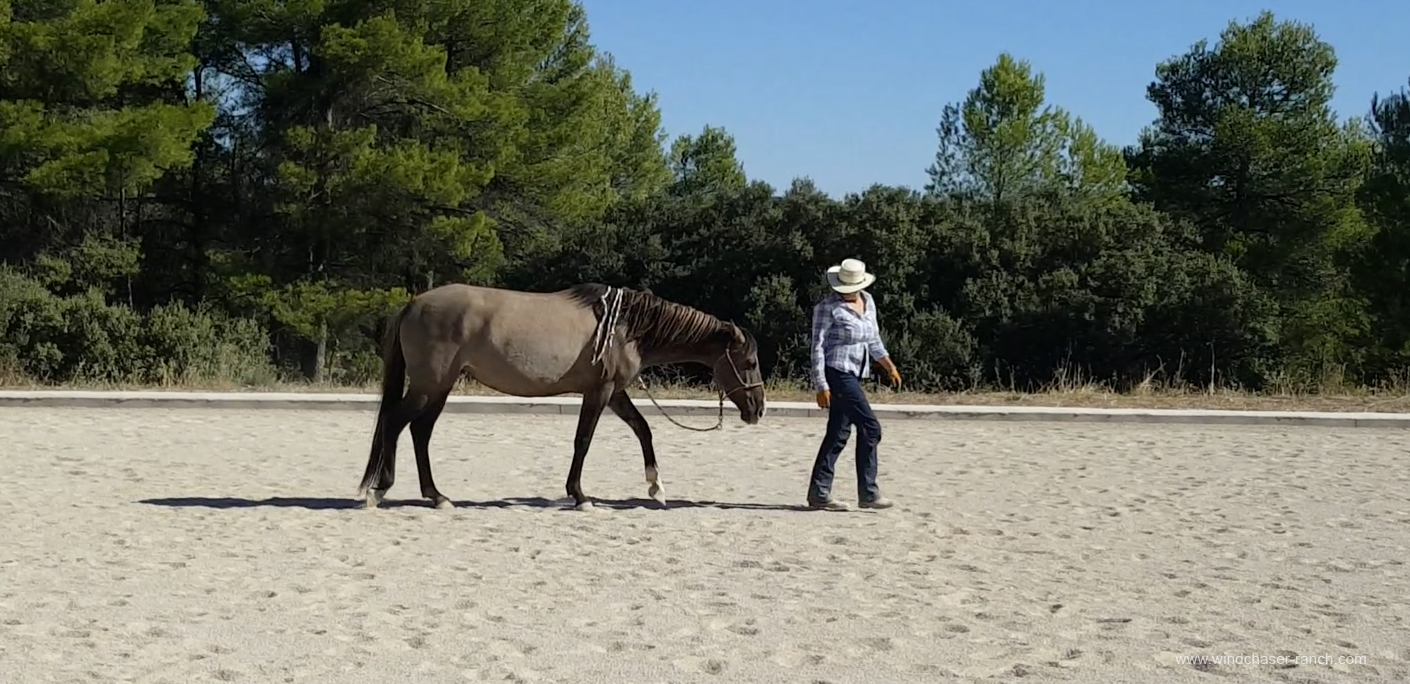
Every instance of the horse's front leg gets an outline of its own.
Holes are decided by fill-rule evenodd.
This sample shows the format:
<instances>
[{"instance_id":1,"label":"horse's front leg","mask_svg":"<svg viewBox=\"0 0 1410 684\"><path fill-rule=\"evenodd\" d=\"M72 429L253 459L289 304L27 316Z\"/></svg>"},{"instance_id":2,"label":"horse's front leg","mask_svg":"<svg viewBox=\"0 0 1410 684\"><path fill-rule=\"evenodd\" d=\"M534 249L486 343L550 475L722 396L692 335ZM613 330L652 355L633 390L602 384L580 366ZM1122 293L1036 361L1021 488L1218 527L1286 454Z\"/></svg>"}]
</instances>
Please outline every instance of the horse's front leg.
<instances>
[{"instance_id":1,"label":"horse's front leg","mask_svg":"<svg viewBox=\"0 0 1410 684\"><path fill-rule=\"evenodd\" d=\"M603 386L589 389L583 392L583 399L574 440L574 451L572 463L566 484L567 494L574 499L576 508L580 510L588 510L594 507L582 491L581 480L584 461L602 412L609 400L612 390L612 386L604 384Z\"/></svg>"},{"instance_id":2,"label":"horse's front leg","mask_svg":"<svg viewBox=\"0 0 1410 684\"><path fill-rule=\"evenodd\" d=\"M624 390L619 390L610 396L608 407L630 427L639 440L643 455L646 481L649 485L648 495L665 506L663 486L660 477L650 428L645 418L635 406Z\"/></svg>"}]
</instances>

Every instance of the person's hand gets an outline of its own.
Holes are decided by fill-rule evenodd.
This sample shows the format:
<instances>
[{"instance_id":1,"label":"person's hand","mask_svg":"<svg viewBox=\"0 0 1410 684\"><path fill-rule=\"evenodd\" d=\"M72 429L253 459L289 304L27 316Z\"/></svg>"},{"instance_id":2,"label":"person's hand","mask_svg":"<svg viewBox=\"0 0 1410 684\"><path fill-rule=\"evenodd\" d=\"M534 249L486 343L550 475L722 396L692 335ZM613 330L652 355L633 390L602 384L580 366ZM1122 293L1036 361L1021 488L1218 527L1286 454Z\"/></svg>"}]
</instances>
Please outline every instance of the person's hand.
<instances>
[{"instance_id":1,"label":"person's hand","mask_svg":"<svg viewBox=\"0 0 1410 684\"><path fill-rule=\"evenodd\" d=\"M881 359L877 362L887 371L893 388L899 388L901 381L901 377L894 363L889 356Z\"/></svg>"},{"instance_id":2,"label":"person's hand","mask_svg":"<svg viewBox=\"0 0 1410 684\"><path fill-rule=\"evenodd\" d=\"M828 409L830 405L830 391L828 390L818 391L816 395L816 402L820 409Z\"/></svg>"}]
</instances>

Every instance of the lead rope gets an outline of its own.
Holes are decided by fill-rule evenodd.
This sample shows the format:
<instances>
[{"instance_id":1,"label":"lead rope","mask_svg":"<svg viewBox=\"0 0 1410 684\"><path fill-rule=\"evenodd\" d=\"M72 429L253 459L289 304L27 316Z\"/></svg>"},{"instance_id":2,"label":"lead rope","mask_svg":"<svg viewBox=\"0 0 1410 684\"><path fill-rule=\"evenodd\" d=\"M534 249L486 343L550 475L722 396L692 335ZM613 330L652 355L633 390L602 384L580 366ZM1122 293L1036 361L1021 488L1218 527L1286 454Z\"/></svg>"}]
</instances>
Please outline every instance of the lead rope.
<instances>
[{"instance_id":1,"label":"lead rope","mask_svg":"<svg viewBox=\"0 0 1410 684\"><path fill-rule=\"evenodd\" d=\"M723 418L723 409L724 393L721 391L717 391L719 402L719 411L717 423L714 427L702 428L694 427L683 424L676 420L666 413L663 407L657 402L642 378L638 375L638 379L641 387L661 414L674 424L685 429L702 432L712 431L722 428Z\"/></svg>"}]
</instances>

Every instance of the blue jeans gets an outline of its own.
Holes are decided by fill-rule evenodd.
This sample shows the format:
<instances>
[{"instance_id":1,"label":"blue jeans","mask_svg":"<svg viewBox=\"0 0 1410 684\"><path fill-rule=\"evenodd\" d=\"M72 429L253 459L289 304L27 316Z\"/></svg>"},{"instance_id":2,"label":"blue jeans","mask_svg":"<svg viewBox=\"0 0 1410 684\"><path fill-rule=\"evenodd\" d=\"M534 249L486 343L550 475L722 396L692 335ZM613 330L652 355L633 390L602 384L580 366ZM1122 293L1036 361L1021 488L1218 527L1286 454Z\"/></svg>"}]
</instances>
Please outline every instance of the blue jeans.
<instances>
[{"instance_id":1,"label":"blue jeans","mask_svg":"<svg viewBox=\"0 0 1410 684\"><path fill-rule=\"evenodd\" d=\"M825 500L830 493L836 461L850 438L852 425L857 425L859 435L855 448L858 492L858 500L869 501L877 499L880 493L876 480L878 464L877 447L881 439L881 427L863 391L859 376L827 367L824 374L831 392L828 424L812 470L808 498L810 502Z\"/></svg>"}]
</instances>

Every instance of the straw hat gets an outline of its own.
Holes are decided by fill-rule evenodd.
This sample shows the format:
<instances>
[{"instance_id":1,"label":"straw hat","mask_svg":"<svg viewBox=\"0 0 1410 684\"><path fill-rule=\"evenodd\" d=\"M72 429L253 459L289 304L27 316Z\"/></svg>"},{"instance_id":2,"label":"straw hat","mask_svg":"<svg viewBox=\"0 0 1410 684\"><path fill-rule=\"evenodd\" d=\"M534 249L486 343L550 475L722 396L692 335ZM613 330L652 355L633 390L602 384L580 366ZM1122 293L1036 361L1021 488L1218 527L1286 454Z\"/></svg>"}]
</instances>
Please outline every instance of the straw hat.
<instances>
[{"instance_id":1,"label":"straw hat","mask_svg":"<svg viewBox=\"0 0 1410 684\"><path fill-rule=\"evenodd\" d=\"M829 285L834 291L845 294L860 291L871 285L876 279L875 275L867 272L865 264L860 260L848 258L842 261L840 265L829 268L826 274Z\"/></svg>"}]
</instances>

